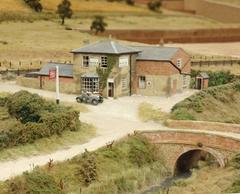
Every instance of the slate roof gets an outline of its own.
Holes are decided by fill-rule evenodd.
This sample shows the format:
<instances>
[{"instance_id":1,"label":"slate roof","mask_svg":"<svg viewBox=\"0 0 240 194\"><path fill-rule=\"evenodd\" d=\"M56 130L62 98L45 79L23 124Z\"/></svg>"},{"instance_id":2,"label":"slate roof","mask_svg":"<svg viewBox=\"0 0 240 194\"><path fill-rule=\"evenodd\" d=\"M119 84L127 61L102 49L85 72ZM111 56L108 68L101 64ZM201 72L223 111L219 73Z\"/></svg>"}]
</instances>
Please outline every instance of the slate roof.
<instances>
[{"instance_id":1,"label":"slate roof","mask_svg":"<svg viewBox=\"0 0 240 194\"><path fill-rule=\"evenodd\" d=\"M197 77L201 77L205 79L208 79L209 77L209 75L205 72L200 72Z\"/></svg>"},{"instance_id":2,"label":"slate roof","mask_svg":"<svg viewBox=\"0 0 240 194\"><path fill-rule=\"evenodd\" d=\"M104 54L120 54L137 53L141 51L136 48L135 48L128 46L120 44L118 42L111 40L104 40L102 41L97 42L93 44L92 44L76 49L75 49L70 52L75 53L87 53Z\"/></svg>"},{"instance_id":3,"label":"slate roof","mask_svg":"<svg viewBox=\"0 0 240 194\"><path fill-rule=\"evenodd\" d=\"M163 61L170 61L176 54L180 48L168 47L150 46L134 46L133 48L143 51L139 53L136 59L139 60L146 60Z\"/></svg>"},{"instance_id":4,"label":"slate roof","mask_svg":"<svg viewBox=\"0 0 240 194\"><path fill-rule=\"evenodd\" d=\"M47 63L47 64L43 66L41 70L38 72L36 73L39 75L49 75L49 70L56 67L58 64L59 68L59 76L66 77L73 77L73 65L71 64L55 63Z\"/></svg>"}]
</instances>

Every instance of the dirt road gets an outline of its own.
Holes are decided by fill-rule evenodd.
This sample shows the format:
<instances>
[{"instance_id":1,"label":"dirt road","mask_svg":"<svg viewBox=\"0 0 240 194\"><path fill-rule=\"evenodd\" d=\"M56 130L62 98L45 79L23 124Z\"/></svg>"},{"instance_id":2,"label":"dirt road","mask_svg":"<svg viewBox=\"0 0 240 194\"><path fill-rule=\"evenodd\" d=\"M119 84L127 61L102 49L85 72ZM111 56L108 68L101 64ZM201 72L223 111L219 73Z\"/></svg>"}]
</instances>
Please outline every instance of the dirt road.
<instances>
[{"instance_id":1,"label":"dirt road","mask_svg":"<svg viewBox=\"0 0 240 194\"><path fill-rule=\"evenodd\" d=\"M193 93L193 91L189 91L170 98L160 97L143 97L137 96L120 98L115 100L112 99L108 100L98 106L87 105L90 111L86 113L81 113L80 117L81 121L93 124L97 127L97 136L89 141L88 143L72 146L67 149L57 151L51 154L20 158L13 161L0 162L0 180L5 180L9 178L20 174L25 171L30 170L37 165L45 165L51 158L55 161L63 161L83 152L85 149L94 150L99 148L114 140L117 140L136 130L175 130L188 131L181 129L169 129L154 122L141 122L138 118L137 113L138 107L141 102L148 102L160 108L164 111L169 112L172 106L179 101L187 97ZM15 92L23 89L35 93L37 93L44 97L51 98L55 98L55 93L47 91L26 88L15 85L13 82L0 83L0 92ZM211 133L238 138L240 139L240 134L226 133L222 132L202 131L202 132L211 134ZM61 100L69 102L75 102L75 96L73 95L61 94ZM195 130L189 130L193 132Z\"/></svg>"}]
</instances>

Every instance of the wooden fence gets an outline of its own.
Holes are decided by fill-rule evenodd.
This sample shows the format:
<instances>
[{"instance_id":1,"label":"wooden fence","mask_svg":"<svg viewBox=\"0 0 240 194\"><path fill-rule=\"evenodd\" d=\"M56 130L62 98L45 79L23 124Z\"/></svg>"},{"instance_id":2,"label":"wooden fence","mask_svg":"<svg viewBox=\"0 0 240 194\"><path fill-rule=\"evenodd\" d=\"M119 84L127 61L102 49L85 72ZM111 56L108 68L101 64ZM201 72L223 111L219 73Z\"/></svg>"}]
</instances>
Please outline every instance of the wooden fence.
<instances>
[{"instance_id":1,"label":"wooden fence","mask_svg":"<svg viewBox=\"0 0 240 194\"><path fill-rule=\"evenodd\" d=\"M236 64L240 65L240 59L233 59L229 60L203 60L195 61L195 60L191 62L191 64L193 67L196 66L201 66L199 67L204 66L226 66L224 65L229 66L236 65Z\"/></svg>"}]
</instances>

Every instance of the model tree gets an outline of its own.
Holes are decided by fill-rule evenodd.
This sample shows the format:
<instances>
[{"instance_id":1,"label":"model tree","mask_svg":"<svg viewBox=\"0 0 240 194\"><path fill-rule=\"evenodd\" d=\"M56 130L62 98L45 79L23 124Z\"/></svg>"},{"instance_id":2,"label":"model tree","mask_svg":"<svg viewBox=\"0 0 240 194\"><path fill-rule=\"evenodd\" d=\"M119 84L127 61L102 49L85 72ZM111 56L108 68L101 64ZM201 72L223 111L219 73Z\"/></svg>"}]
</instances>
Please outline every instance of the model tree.
<instances>
[{"instance_id":1,"label":"model tree","mask_svg":"<svg viewBox=\"0 0 240 194\"><path fill-rule=\"evenodd\" d=\"M100 32L104 32L105 30L106 25L107 27L107 23L104 22L104 17L102 16L95 16L95 18L92 22L90 29L93 31L95 31L95 34L98 34Z\"/></svg>"},{"instance_id":2,"label":"model tree","mask_svg":"<svg viewBox=\"0 0 240 194\"><path fill-rule=\"evenodd\" d=\"M64 0L58 5L57 12L62 21L61 23L63 26L65 22L65 18L71 18L73 13L73 12L71 8L71 2L68 0Z\"/></svg>"},{"instance_id":3,"label":"model tree","mask_svg":"<svg viewBox=\"0 0 240 194\"><path fill-rule=\"evenodd\" d=\"M29 7L30 7L37 12L41 12L42 10L42 6L40 2L40 0L24 0L25 3L29 5Z\"/></svg>"},{"instance_id":4,"label":"model tree","mask_svg":"<svg viewBox=\"0 0 240 194\"><path fill-rule=\"evenodd\" d=\"M153 11L155 11L159 10L159 9L162 5L162 0L153 0L151 1L147 4L149 9Z\"/></svg>"}]
</instances>

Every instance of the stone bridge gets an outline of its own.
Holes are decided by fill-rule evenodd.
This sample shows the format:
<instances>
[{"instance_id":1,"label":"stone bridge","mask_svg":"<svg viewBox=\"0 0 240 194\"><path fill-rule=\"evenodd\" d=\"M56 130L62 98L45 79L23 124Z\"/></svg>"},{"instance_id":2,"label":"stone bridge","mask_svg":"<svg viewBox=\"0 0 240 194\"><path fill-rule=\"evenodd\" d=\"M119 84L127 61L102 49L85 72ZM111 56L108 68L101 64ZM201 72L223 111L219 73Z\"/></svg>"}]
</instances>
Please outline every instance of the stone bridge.
<instances>
[{"instance_id":1,"label":"stone bridge","mask_svg":"<svg viewBox=\"0 0 240 194\"><path fill-rule=\"evenodd\" d=\"M199 160L205 154L212 156L217 162L220 167L225 167L226 164L231 157L238 152L240 152L240 141L239 134L234 135L234 133L220 133L211 131L185 130L160 130L158 131L145 131L139 132L143 135L152 143L156 144L164 158L166 164L171 170L174 176L175 175L182 172L189 171L192 167L196 166Z\"/></svg>"}]
</instances>

